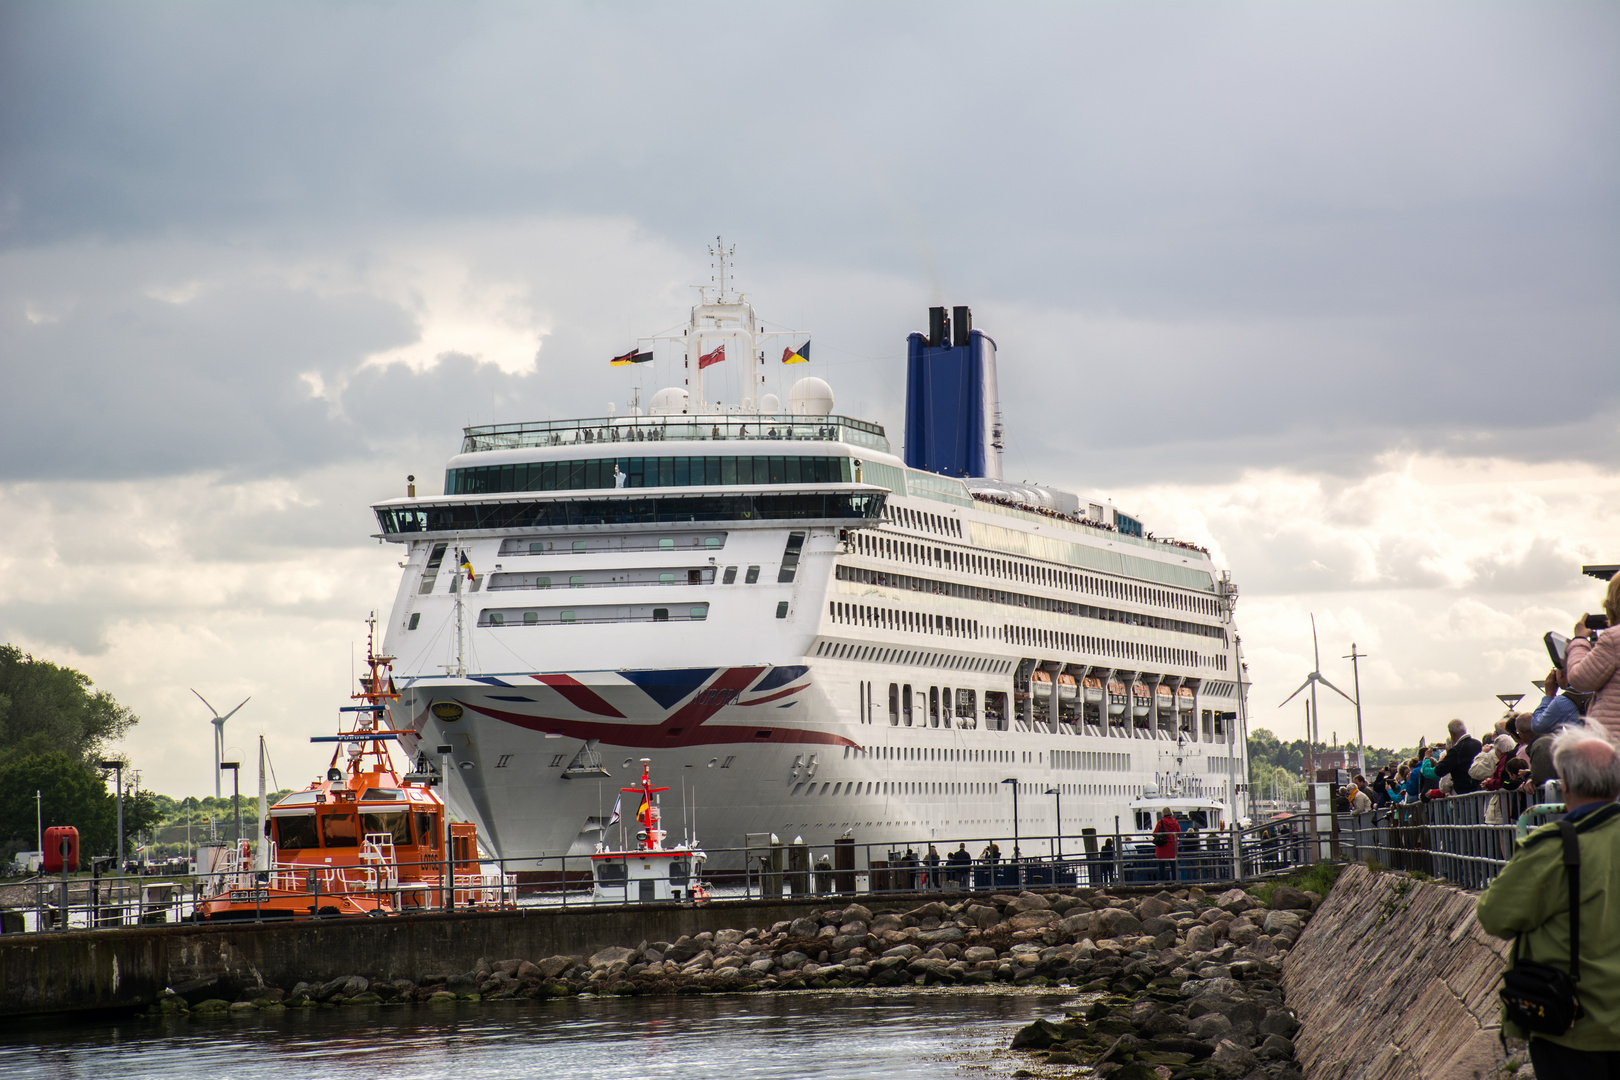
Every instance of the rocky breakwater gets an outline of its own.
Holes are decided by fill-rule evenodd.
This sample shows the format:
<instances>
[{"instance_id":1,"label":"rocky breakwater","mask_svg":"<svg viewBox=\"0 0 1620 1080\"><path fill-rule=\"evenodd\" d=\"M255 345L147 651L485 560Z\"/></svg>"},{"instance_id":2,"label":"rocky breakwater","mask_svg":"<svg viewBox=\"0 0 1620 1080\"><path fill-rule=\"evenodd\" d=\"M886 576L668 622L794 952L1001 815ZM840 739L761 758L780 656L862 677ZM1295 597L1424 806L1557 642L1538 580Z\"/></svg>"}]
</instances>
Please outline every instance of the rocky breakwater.
<instances>
[{"instance_id":1,"label":"rocky breakwater","mask_svg":"<svg viewBox=\"0 0 1620 1080\"><path fill-rule=\"evenodd\" d=\"M1091 909L1058 923L1061 933L1074 935L1077 943L1055 949L1054 956L1069 952L1068 976L1079 981L1079 989L1103 992L1087 1006L1073 1009L1060 1021L1038 1020L1017 1032L1010 1048L1031 1052L1030 1068L1065 1076L1067 1071L1046 1067L1085 1065L1109 1080L1302 1080L1292 1038L1301 1025L1285 1001L1281 984L1283 959L1299 937L1321 896L1283 884L1250 890L1232 889L1211 897L1194 888L1130 900L1099 894L1081 897Z\"/></svg>"},{"instance_id":2,"label":"rocky breakwater","mask_svg":"<svg viewBox=\"0 0 1620 1080\"><path fill-rule=\"evenodd\" d=\"M1212 898L1195 889L1129 898L1088 888L1042 893L1002 894L911 906L854 904L763 927L724 929L679 938L606 947L590 955L479 960L466 972L423 971L414 979L373 981L357 975L288 986L248 985L232 1000L164 993L152 1009L161 1013L495 1000L538 1001L581 994L652 995L908 986L1055 985L1156 998L1184 980L1243 979L1246 987L1262 989L1275 972L1277 957L1292 943L1313 900L1308 894L1272 897L1276 910L1263 910L1255 897L1236 891ZM1250 1036L1245 1020L1259 1033L1261 1015L1240 1014L1232 1029L1240 1041ZM1108 1062L1126 1062L1138 1047L1123 1039ZM1204 1034L1211 1055L1221 1043Z\"/></svg>"}]
</instances>

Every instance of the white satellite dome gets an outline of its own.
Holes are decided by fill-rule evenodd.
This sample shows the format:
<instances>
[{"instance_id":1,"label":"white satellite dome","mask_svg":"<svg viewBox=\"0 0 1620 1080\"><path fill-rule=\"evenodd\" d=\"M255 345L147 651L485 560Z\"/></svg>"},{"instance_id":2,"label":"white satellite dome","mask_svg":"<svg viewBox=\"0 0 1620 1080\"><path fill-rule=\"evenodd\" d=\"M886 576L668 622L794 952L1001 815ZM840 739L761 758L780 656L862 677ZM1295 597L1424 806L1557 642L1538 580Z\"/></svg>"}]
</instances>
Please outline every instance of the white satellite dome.
<instances>
[{"instance_id":1,"label":"white satellite dome","mask_svg":"<svg viewBox=\"0 0 1620 1080\"><path fill-rule=\"evenodd\" d=\"M652 397L648 410L651 415L669 415L686 413L689 395L685 389L677 387L668 387L658 390Z\"/></svg>"},{"instance_id":2,"label":"white satellite dome","mask_svg":"<svg viewBox=\"0 0 1620 1080\"><path fill-rule=\"evenodd\" d=\"M761 396L758 403L758 411L762 414L778 414L781 410L780 399L774 394L768 393Z\"/></svg>"},{"instance_id":3,"label":"white satellite dome","mask_svg":"<svg viewBox=\"0 0 1620 1080\"><path fill-rule=\"evenodd\" d=\"M821 379L813 376L803 378L794 384L789 392L789 412L795 415L818 416L829 416L834 406L834 396L829 384Z\"/></svg>"}]
</instances>

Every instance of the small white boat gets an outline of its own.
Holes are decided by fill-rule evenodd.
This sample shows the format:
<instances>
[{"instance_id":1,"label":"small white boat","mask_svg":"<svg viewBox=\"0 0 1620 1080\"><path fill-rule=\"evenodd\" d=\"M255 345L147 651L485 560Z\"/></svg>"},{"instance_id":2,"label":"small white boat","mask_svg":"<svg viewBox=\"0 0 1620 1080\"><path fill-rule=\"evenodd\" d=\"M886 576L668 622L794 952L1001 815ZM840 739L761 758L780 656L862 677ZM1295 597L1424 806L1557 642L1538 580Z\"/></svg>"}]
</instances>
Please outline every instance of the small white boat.
<instances>
[{"instance_id":1,"label":"small white boat","mask_svg":"<svg viewBox=\"0 0 1620 1080\"><path fill-rule=\"evenodd\" d=\"M641 796L635 819L641 827L637 834L639 846L628 850L612 850L602 843L592 855L593 901L604 903L659 902L705 902L710 892L700 876L707 854L694 844L664 848L665 831L660 828L660 811L655 795L670 790L666 787L653 788L649 776L650 759L642 758L643 772L639 786L623 788L621 792Z\"/></svg>"}]
</instances>

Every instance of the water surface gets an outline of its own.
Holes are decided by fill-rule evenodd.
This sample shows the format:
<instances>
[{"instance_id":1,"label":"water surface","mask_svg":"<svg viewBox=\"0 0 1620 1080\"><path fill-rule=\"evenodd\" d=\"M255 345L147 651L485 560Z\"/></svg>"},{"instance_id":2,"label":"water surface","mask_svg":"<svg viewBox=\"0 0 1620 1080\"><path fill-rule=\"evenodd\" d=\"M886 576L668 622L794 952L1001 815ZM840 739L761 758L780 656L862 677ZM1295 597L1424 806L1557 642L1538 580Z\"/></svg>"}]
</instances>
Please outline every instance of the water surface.
<instances>
[{"instance_id":1,"label":"water surface","mask_svg":"<svg viewBox=\"0 0 1620 1080\"><path fill-rule=\"evenodd\" d=\"M898 992L794 993L703 997L566 999L539 1004L511 1002L308 1010L158 1020L137 1018L0 1028L0 1077L100 1080L303 1080L307 1078L389 1078L393 1080L475 1080L515 1078L622 1080L663 1077L780 1080L787 1078L931 1078L1008 1076L1021 1063L1000 1053L1015 1029L1037 1015L1054 1016L1058 1004L1074 995L915 990Z\"/></svg>"}]
</instances>

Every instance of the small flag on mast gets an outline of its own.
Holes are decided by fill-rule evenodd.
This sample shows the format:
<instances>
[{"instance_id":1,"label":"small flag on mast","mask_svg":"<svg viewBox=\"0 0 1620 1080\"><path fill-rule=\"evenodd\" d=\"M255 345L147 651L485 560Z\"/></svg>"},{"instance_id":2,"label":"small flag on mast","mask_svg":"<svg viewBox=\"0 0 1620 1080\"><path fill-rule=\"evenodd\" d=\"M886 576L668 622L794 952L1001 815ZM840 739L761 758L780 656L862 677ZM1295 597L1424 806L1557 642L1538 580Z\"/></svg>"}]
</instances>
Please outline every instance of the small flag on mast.
<instances>
[{"instance_id":1,"label":"small flag on mast","mask_svg":"<svg viewBox=\"0 0 1620 1080\"><path fill-rule=\"evenodd\" d=\"M722 344L712 351L708 353L700 354L699 361L699 368L700 370L725 360L725 346Z\"/></svg>"},{"instance_id":2,"label":"small flag on mast","mask_svg":"<svg viewBox=\"0 0 1620 1080\"><path fill-rule=\"evenodd\" d=\"M649 351L644 352L635 350L631 351L611 359L610 366L625 366L647 362L653 360L653 354Z\"/></svg>"},{"instance_id":3,"label":"small flag on mast","mask_svg":"<svg viewBox=\"0 0 1620 1080\"><path fill-rule=\"evenodd\" d=\"M458 564L461 569L465 570L470 577L477 577L468 555L462 550L458 548Z\"/></svg>"},{"instance_id":4,"label":"small flag on mast","mask_svg":"<svg viewBox=\"0 0 1620 1080\"><path fill-rule=\"evenodd\" d=\"M782 364L788 364L808 362L810 358L810 341L808 338L803 345L797 348L789 347L784 349Z\"/></svg>"},{"instance_id":5,"label":"small flag on mast","mask_svg":"<svg viewBox=\"0 0 1620 1080\"><path fill-rule=\"evenodd\" d=\"M611 818L608 824L610 826L619 822L621 818L622 798L622 793L616 799Z\"/></svg>"},{"instance_id":6,"label":"small flag on mast","mask_svg":"<svg viewBox=\"0 0 1620 1080\"><path fill-rule=\"evenodd\" d=\"M650 827L651 823L650 806L650 799L644 795L637 812L636 818L642 825Z\"/></svg>"}]
</instances>

